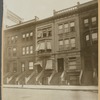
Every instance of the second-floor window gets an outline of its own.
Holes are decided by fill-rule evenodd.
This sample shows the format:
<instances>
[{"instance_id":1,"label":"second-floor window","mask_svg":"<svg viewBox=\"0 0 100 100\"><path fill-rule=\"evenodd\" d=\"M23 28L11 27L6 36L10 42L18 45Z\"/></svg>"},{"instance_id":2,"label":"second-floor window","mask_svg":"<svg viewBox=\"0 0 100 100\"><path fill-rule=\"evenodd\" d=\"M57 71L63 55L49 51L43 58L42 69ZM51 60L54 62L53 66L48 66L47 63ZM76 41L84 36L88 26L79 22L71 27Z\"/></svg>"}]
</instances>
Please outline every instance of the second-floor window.
<instances>
[{"instance_id":1,"label":"second-floor window","mask_svg":"<svg viewBox=\"0 0 100 100\"><path fill-rule=\"evenodd\" d=\"M29 70L33 70L33 66L34 68L33 63L33 62L29 62Z\"/></svg>"},{"instance_id":2,"label":"second-floor window","mask_svg":"<svg viewBox=\"0 0 100 100\"><path fill-rule=\"evenodd\" d=\"M30 46L30 54L33 54L33 46Z\"/></svg>"},{"instance_id":3,"label":"second-floor window","mask_svg":"<svg viewBox=\"0 0 100 100\"><path fill-rule=\"evenodd\" d=\"M23 47L22 50L22 54L25 55L25 47Z\"/></svg>"},{"instance_id":4,"label":"second-floor window","mask_svg":"<svg viewBox=\"0 0 100 100\"><path fill-rule=\"evenodd\" d=\"M29 54L29 47L26 47L26 54Z\"/></svg>"},{"instance_id":5,"label":"second-floor window","mask_svg":"<svg viewBox=\"0 0 100 100\"><path fill-rule=\"evenodd\" d=\"M71 38L70 43L71 43L71 47L72 49L75 48L75 38Z\"/></svg>"},{"instance_id":6,"label":"second-floor window","mask_svg":"<svg viewBox=\"0 0 100 100\"><path fill-rule=\"evenodd\" d=\"M69 39L65 39L65 46L68 50L69 47L69 43L70 45Z\"/></svg>"}]
</instances>

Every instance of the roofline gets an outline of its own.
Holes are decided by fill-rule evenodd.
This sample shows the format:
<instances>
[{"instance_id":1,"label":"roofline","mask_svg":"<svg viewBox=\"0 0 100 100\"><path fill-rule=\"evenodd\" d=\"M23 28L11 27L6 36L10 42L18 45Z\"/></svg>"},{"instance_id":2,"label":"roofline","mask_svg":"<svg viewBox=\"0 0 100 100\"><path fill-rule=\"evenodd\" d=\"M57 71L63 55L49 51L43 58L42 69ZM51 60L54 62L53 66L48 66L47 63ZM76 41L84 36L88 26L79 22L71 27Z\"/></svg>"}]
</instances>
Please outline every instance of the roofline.
<instances>
[{"instance_id":1,"label":"roofline","mask_svg":"<svg viewBox=\"0 0 100 100\"><path fill-rule=\"evenodd\" d=\"M23 26L24 25L33 24L37 23L37 24L41 23L45 21L50 21L55 19L58 18L59 15L61 17L66 15L68 13L64 12L62 13L53 15L53 16L43 19L39 20L36 20L36 18L25 22L22 22L22 23L11 26L10 26L3 31L5 31L11 29L12 29ZM78 9L83 8L87 6L91 5L95 3L99 3L98 2L97 0L93 1L91 1L81 4L80 4L76 6L72 6L74 7L78 7L77 11L76 12L77 14L78 10ZM67 9L65 9L61 10L55 12L59 12L65 10ZM66 8L68 9L72 8L71 6L70 8ZM72 14L76 13L74 12L75 13L70 13ZM70 10L70 12L71 12L71 11ZM35 17L36 17L36 16L35 15Z\"/></svg>"}]
</instances>

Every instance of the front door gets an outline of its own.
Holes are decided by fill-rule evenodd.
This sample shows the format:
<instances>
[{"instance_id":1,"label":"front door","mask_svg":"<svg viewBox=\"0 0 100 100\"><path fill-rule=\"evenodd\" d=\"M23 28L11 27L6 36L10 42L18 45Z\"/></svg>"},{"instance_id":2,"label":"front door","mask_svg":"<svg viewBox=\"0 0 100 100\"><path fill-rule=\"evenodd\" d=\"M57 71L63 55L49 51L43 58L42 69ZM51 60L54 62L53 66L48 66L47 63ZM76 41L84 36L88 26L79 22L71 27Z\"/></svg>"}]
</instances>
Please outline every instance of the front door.
<instances>
[{"instance_id":1,"label":"front door","mask_svg":"<svg viewBox=\"0 0 100 100\"><path fill-rule=\"evenodd\" d=\"M64 70L64 58L59 58L58 60L57 58L58 68L58 72L63 72Z\"/></svg>"}]
</instances>

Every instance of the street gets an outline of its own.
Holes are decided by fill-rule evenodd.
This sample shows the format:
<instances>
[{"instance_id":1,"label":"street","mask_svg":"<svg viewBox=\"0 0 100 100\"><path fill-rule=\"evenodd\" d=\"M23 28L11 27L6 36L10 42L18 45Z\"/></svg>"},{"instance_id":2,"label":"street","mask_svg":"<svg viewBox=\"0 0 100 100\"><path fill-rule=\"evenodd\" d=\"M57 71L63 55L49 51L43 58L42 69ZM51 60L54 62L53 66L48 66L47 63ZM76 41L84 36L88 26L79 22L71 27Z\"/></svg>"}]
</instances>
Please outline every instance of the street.
<instances>
[{"instance_id":1,"label":"street","mask_svg":"<svg viewBox=\"0 0 100 100\"><path fill-rule=\"evenodd\" d=\"M73 90L75 91L71 90L52 90L48 89L50 90L42 89L33 89L17 88L3 88L3 100L98 100L98 95L97 91L80 91L82 90L77 91Z\"/></svg>"}]
</instances>

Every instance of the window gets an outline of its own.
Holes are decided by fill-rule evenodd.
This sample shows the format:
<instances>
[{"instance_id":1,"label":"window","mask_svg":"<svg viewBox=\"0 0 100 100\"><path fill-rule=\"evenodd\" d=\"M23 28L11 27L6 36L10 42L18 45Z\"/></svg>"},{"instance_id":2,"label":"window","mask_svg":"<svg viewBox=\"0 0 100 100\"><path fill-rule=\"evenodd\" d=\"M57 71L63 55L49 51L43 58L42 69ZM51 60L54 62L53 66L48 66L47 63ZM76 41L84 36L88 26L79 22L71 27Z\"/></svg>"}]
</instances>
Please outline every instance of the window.
<instances>
[{"instance_id":1,"label":"window","mask_svg":"<svg viewBox=\"0 0 100 100\"><path fill-rule=\"evenodd\" d=\"M96 17L92 17L92 25L96 25L97 18Z\"/></svg>"},{"instance_id":2,"label":"window","mask_svg":"<svg viewBox=\"0 0 100 100\"><path fill-rule=\"evenodd\" d=\"M30 46L30 54L33 54L33 46Z\"/></svg>"},{"instance_id":3,"label":"window","mask_svg":"<svg viewBox=\"0 0 100 100\"><path fill-rule=\"evenodd\" d=\"M70 32L74 32L75 30L75 22L71 22L70 25Z\"/></svg>"},{"instance_id":4,"label":"window","mask_svg":"<svg viewBox=\"0 0 100 100\"><path fill-rule=\"evenodd\" d=\"M44 42L40 44L39 49L41 51L45 51L45 43Z\"/></svg>"},{"instance_id":5,"label":"window","mask_svg":"<svg viewBox=\"0 0 100 100\"><path fill-rule=\"evenodd\" d=\"M33 70L33 62L29 62L29 70Z\"/></svg>"},{"instance_id":6,"label":"window","mask_svg":"<svg viewBox=\"0 0 100 100\"><path fill-rule=\"evenodd\" d=\"M63 33L63 25L62 24L58 26L59 30L59 34Z\"/></svg>"},{"instance_id":7,"label":"window","mask_svg":"<svg viewBox=\"0 0 100 100\"><path fill-rule=\"evenodd\" d=\"M26 54L29 54L29 47L26 47Z\"/></svg>"},{"instance_id":8,"label":"window","mask_svg":"<svg viewBox=\"0 0 100 100\"><path fill-rule=\"evenodd\" d=\"M65 46L68 50L69 46L69 39L66 39L65 42Z\"/></svg>"},{"instance_id":9,"label":"window","mask_svg":"<svg viewBox=\"0 0 100 100\"><path fill-rule=\"evenodd\" d=\"M11 37L12 42L14 42L14 37Z\"/></svg>"},{"instance_id":10,"label":"window","mask_svg":"<svg viewBox=\"0 0 100 100\"><path fill-rule=\"evenodd\" d=\"M29 37L29 33L28 34L27 32L26 37Z\"/></svg>"},{"instance_id":11,"label":"window","mask_svg":"<svg viewBox=\"0 0 100 100\"><path fill-rule=\"evenodd\" d=\"M26 38L28 41L29 37L29 33L26 34Z\"/></svg>"},{"instance_id":12,"label":"window","mask_svg":"<svg viewBox=\"0 0 100 100\"><path fill-rule=\"evenodd\" d=\"M71 61L76 60L76 57L69 57L70 62Z\"/></svg>"},{"instance_id":13,"label":"window","mask_svg":"<svg viewBox=\"0 0 100 100\"><path fill-rule=\"evenodd\" d=\"M63 40L59 40L59 44L60 46L63 45Z\"/></svg>"},{"instance_id":14,"label":"window","mask_svg":"<svg viewBox=\"0 0 100 100\"><path fill-rule=\"evenodd\" d=\"M12 49L10 48L8 48L8 56L11 56Z\"/></svg>"},{"instance_id":15,"label":"window","mask_svg":"<svg viewBox=\"0 0 100 100\"><path fill-rule=\"evenodd\" d=\"M52 36L52 31L50 29L48 32L48 36Z\"/></svg>"},{"instance_id":16,"label":"window","mask_svg":"<svg viewBox=\"0 0 100 100\"><path fill-rule=\"evenodd\" d=\"M22 50L22 54L25 55L25 47L23 47Z\"/></svg>"},{"instance_id":17,"label":"window","mask_svg":"<svg viewBox=\"0 0 100 100\"><path fill-rule=\"evenodd\" d=\"M17 63L13 63L13 72L17 72Z\"/></svg>"},{"instance_id":18,"label":"window","mask_svg":"<svg viewBox=\"0 0 100 100\"><path fill-rule=\"evenodd\" d=\"M47 35L45 30L43 33L43 37L46 37Z\"/></svg>"},{"instance_id":19,"label":"window","mask_svg":"<svg viewBox=\"0 0 100 100\"><path fill-rule=\"evenodd\" d=\"M32 33L31 31L30 36L33 36L33 32Z\"/></svg>"},{"instance_id":20,"label":"window","mask_svg":"<svg viewBox=\"0 0 100 100\"><path fill-rule=\"evenodd\" d=\"M16 50L18 49L14 48L13 49L13 56L16 56Z\"/></svg>"},{"instance_id":21,"label":"window","mask_svg":"<svg viewBox=\"0 0 100 100\"><path fill-rule=\"evenodd\" d=\"M33 39L33 32L31 32L30 35L30 39Z\"/></svg>"},{"instance_id":22,"label":"window","mask_svg":"<svg viewBox=\"0 0 100 100\"><path fill-rule=\"evenodd\" d=\"M42 36L42 31L38 31L37 34L37 38L41 38Z\"/></svg>"},{"instance_id":23,"label":"window","mask_svg":"<svg viewBox=\"0 0 100 100\"><path fill-rule=\"evenodd\" d=\"M64 30L65 34L67 32L69 32L68 27L68 23L64 24Z\"/></svg>"},{"instance_id":24,"label":"window","mask_svg":"<svg viewBox=\"0 0 100 100\"><path fill-rule=\"evenodd\" d=\"M13 42L14 38L14 37L11 38Z\"/></svg>"},{"instance_id":25,"label":"window","mask_svg":"<svg viewBox=\"0 0 100 100\"><path fill-rule=\"evenodd\" d=\"M24 33L22 37L23 37L24 40L25 38L25 34Z\"/></svg>"},{"instance_id":26,"label":"window","mask_svg":"<svg viewBox=\"0 0 100 100\"><path fill-rule=\"evenodd\" d=\"M89 20L88 19L84 19L84 26L87 27L89 26Z\"/></svg>"},{"instance_id":27,"label":"window","mask_svg":"<svg viewBox=\"0 0 100 100\"><path fill-rule=\"evenodd\" d=\"M76 61L71 61L68 63L69 69L69 70L73 70L76 69Z\"/></svg>"},{"instance_id":28,"label":"window","mask_svg":"<svg viewBox=\"0 0 100 100\"><path fill-rule=\"evenodd\" d=\"M75 48L75 38L73 38L70 40L71 44L71 48Z\"/></svg>"},{"instance_id":29,"label":"window","mask_svg":"<svg viewBox=\"0 0 100 100\"><path fill-rule=\"evenodd\" d=\"M86 35L86 41L89 41L89 35Z\"/></svg>"},{"instance_id":30,"label":"window","mask_svg":"<svg viewBox=\"0 0 100 100\"><path fill-rule=\"evenodd\" d=\"M92 39L93 41L97 40L97 33L92 33Z\"/></svg>"},{"instance_id":31,"label":"window","mask_svg":"<svg viewBox=\"0 0 100 100\"><path fill-rule=\"evenodd\" d=\"M23 62L21 68L22 66L22 72L26 71L25 70L25 64Z\"/></svg>"},{"instance_id":32,"label":"window","mask_svg":"<svg viewBox=\"0 0 100 100\"><path fill-rule=\"evenodd\" d=\"M47 51L51 51L51 42L47 42Z\"/></svg>"},{"instance_id":33,"label":"window","mask_svg":"<svg viewBox=\"0 0 100 100\"><path fill-rule=\"evenodd\" d=\"M18 36L15 36L15 42L17 42Z\"/></svg>"},{"instance_id":34,"label":"window","mask_svg":"<svg viewBox=\"0 0 100 100\"><path fill-rule=\"evenodd\" d=\"M63 25L62 24L58 26L60 28L58 29L63 29Z\"/></svg>"},{"instance_id":35,"label":"window","mask_svg":"<svg viewBox=\"0 0 100 100\"><path fill-rule=\"evenodd\" d=\"M63 44L63 40L59 40L59 50L63 50L64 48Z\"/></svg>"}]
</instances>

